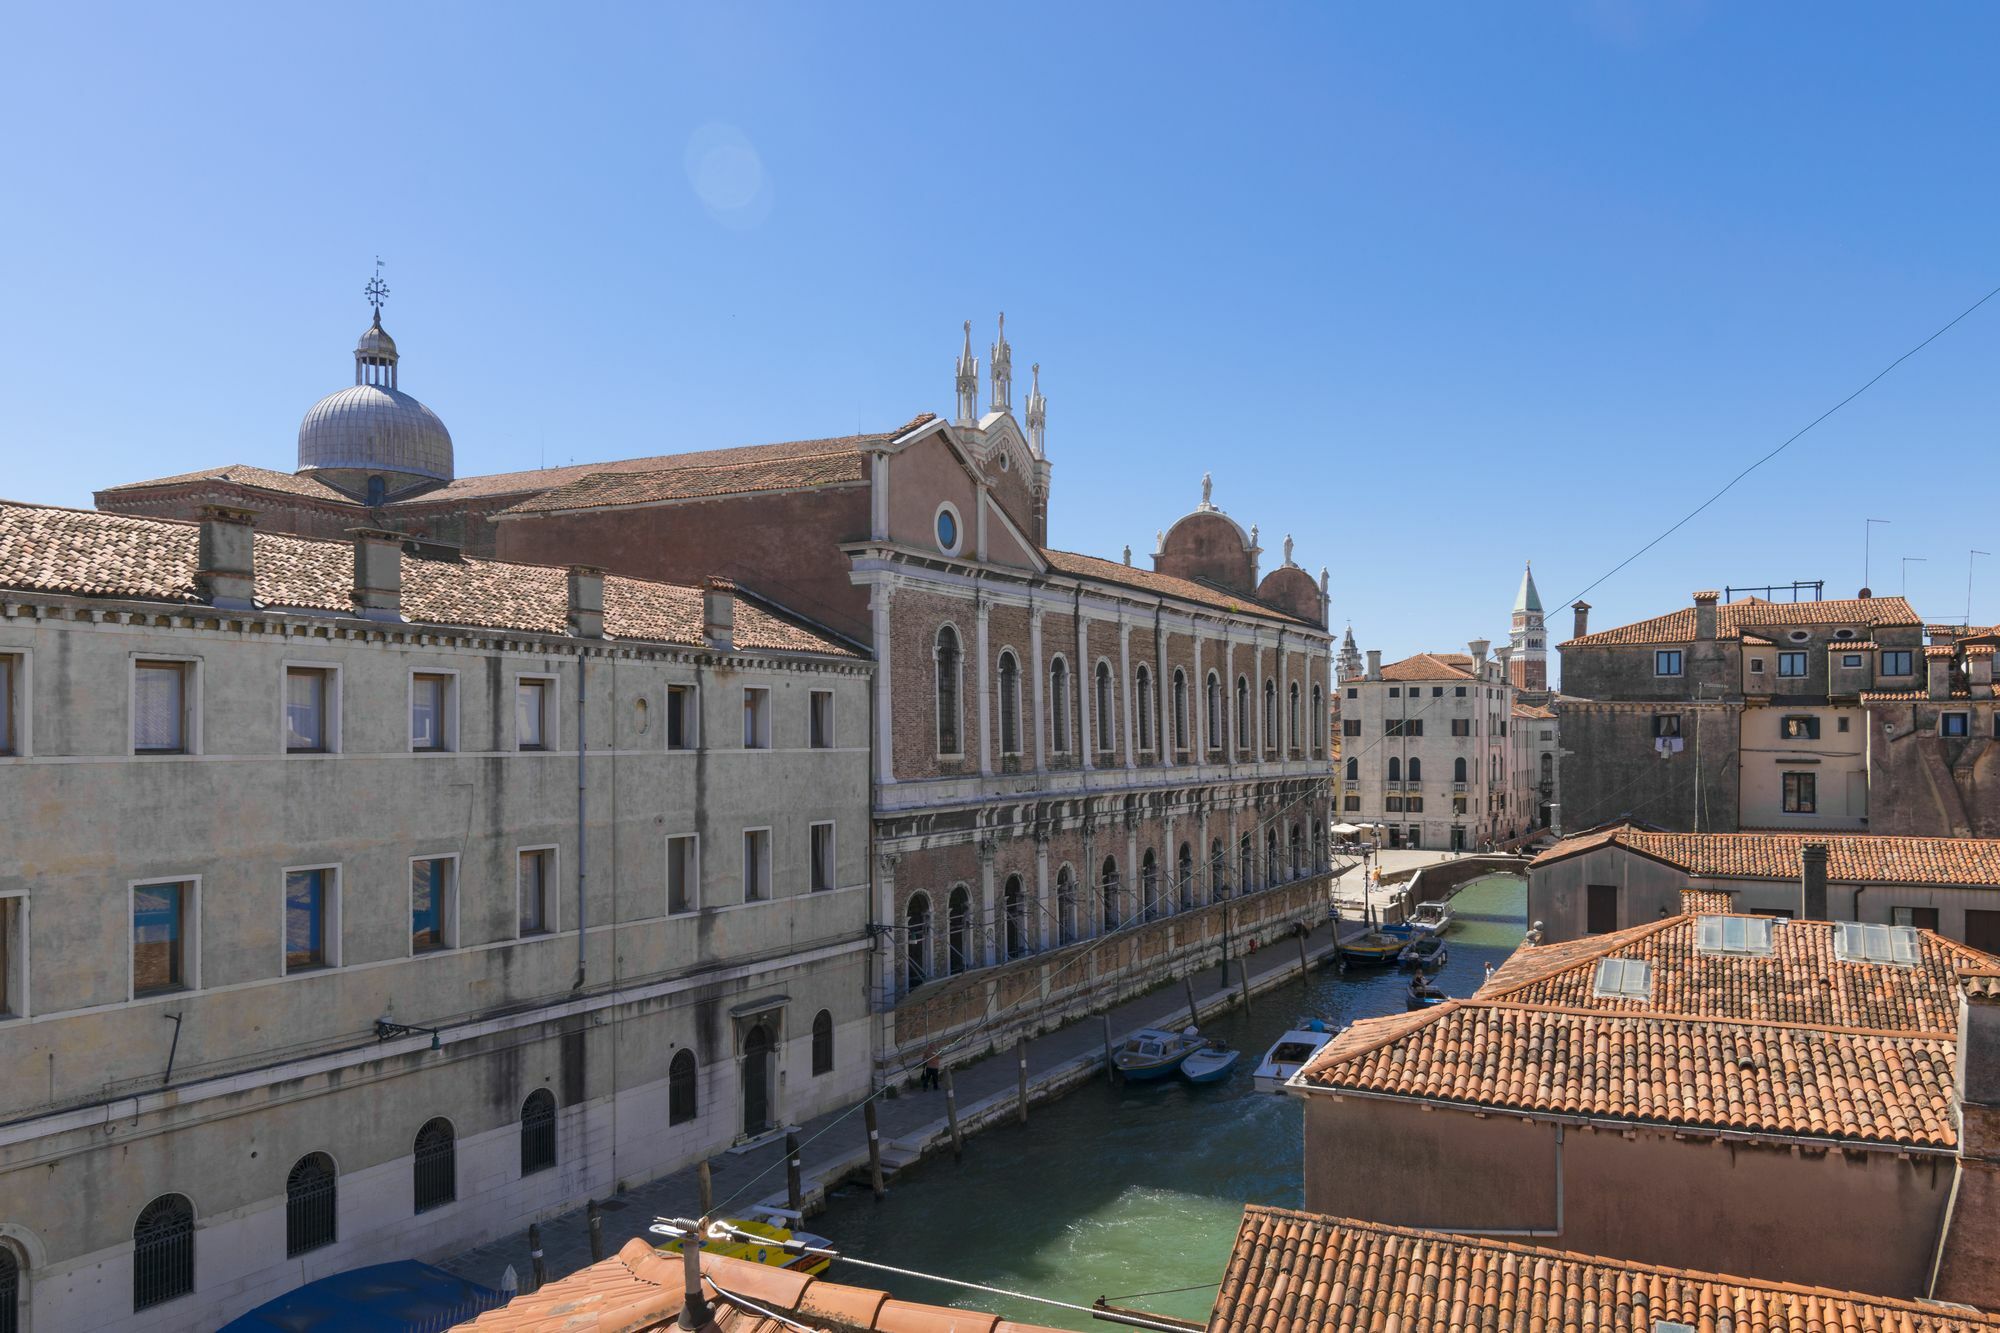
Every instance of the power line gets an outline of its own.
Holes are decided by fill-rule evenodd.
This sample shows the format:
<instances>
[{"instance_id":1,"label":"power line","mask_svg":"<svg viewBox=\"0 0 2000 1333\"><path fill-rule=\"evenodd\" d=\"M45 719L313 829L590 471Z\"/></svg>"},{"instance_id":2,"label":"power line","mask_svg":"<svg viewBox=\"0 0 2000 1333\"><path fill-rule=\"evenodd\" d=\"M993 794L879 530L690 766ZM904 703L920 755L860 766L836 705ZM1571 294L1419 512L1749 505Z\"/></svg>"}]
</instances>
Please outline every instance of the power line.
<instances>
[{"instance_id":1,"label":"power line","mask_svg":"<svg viewBox=\"0 0 2000 1333\"><path fill-rule=\"evenodd\" d=\"M1730 491L1743 479L1867 391L1901 365L1975 312L2000 292L2000 287L1995 287L1920 342L1903 353L1846 396L1738 473L1701 503L1662 532L1577 593L1559 602L1558 607L1573 604L1685 525Z\"/></svg>"}]
</instances>

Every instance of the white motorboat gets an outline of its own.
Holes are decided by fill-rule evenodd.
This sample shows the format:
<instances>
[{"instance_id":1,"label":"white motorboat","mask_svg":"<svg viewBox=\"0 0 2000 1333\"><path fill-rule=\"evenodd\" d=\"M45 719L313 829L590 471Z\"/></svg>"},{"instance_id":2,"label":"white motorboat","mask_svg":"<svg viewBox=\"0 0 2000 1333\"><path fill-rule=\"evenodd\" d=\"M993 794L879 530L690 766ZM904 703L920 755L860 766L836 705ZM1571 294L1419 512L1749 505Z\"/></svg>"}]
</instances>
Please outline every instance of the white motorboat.
<instances>
[{"instance_id":1,"label":"white motorboat","mask_svg":"<svg viewBox=\"0 0 2000 1333\"><path fill-rule=\"evenodd\" d=\"M1442 936L1454 922L1455 917L1447 903L1442 901L1428 901L1417 904L1408 915L1408 923L1418 931Z\"/></svg>"},{"instance_id":2,"label":"white motorboat","mask_svg":"<svg viewBox=\"0 0 2000 1333\"><path fill-rule=\"evenodd\" d=\"M1261 1092L1282 1092L1285 1083L1337 1035L1321 1020L1309 1019L1296 1028L1285 1032L1267 1052L1254 1073L1254 1087Z\"/></svg>"}]
</instances>

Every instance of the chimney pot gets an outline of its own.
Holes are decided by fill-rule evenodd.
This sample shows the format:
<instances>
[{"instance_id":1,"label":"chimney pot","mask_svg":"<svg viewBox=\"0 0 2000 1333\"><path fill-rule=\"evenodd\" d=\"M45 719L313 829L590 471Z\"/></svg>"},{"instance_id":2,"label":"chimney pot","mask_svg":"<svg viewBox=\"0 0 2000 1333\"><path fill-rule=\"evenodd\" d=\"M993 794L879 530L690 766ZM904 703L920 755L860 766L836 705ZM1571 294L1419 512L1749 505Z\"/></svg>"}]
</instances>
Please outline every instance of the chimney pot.
<instances>
[{"instance_id":1,"label":"chimney pot","mask_svg":"<svg viewBox=\"0 0 2000 1333\"><path fill-rule=\"evenodd\" d=\"M347 530L354 543L353 599L358 612L364 618L400 622L401 561L404 539L402 534L382 529L355 528Z\"/></svg>"},{"instance_id":2,"label":"chimney pot","mask_svg":"<svg viewBox=\"0 0 2000 1333\"><path fill-rule=\"evenodd\" d=\"M1574 623L1573 628L1573 637L1580 638L1588 634L1588 620L1590 605L1586 602L1578 601L1573 604Z\"/></svg>"},{"instance_id":3,"label":"chimney pot","mask_svg":"<svg viewBox=\"0 0 2000 1333\"><path fill-rule=\"evenodd\" d=\"M572 635L581 637L602 638L604 634L604 569L580 565L571 567L568 574L568 621Z\"/></svg>"},{"instance_id":4,"label":"chimney pot","mask_svg":"<svg viewBox=\"0 0 2000 1333\"><path fill-rule=\"evenodd\" d=\"M210 605L228 608L251 608L255 601L255 514L252 510L220 505L201 506L196 579L197 591Z\"/></svg>"},{"instance_id":5,"label":"chimney pot","mask_svg":"<svg viewBox=\"0 0 2000 1333\"><path fill-rule=\"evenodd\" d=\"M1800 916L1801 920L1824 921L1828 919L1827 896L1827 878L1828 846L1822 843L1806 843L1801 848L1801 901Z\"/></svg>"},{"instance_id":6,"label":"chimney pot","mask_svg":"<svg viewBox=\"0 0 2000 1333\"><path fill-rule=\"evenodd\" d=\"M1715 640L1717 632L1717 604L1720 594L1712 589L1693 593L1696 624L1696 639L1705 642Z\"/></svg>"},{"instance_id":7,"label":"chimney pot","mask_svg":"<svg viewBox=\"0 0 2000 1333\"><path fill-rule=\"evenodd\" d=\"M1372 649L1366 652L1367 662L1366 679L1378 682L1381 678L1381 664L1382 650Z\"/></svg>"},{"instance_id":8,"label":"chimney pot","mask_svg":"<svg viewBox=\"0 0 2000 1333\"><path fill-rule=\"evenodd\" d=\"M734 605L736 586L730 579L712 575L703 583L704 640L708 646L719 651L733 651Z\"/></svg>"},{"instance_id":9,"label":"chimney pot","mask_svg":"<svg viewBox=\"0 0 2000 1333\"><path fill-rule=\"evenodd\" d=\"M1934 700L1944 700L1950 698L1950 677L1953 658L1949 648L1939 652L1934 648L1926 651L1927 681L1927 697Z\"/></svg>"},{"instance_id":10,"label":"chimney pot","mask_svg":"<svg viewBox=\"0 0 2000 1333\"><path fill-rule=\"evenodd\" d=\"M1473 662L1476 675L1483 674L1478 670L1484 664L1488 650L1491 645L1489 640L1480 639L1469 641L1468 646Z\"/></svg>"}]
</instances>

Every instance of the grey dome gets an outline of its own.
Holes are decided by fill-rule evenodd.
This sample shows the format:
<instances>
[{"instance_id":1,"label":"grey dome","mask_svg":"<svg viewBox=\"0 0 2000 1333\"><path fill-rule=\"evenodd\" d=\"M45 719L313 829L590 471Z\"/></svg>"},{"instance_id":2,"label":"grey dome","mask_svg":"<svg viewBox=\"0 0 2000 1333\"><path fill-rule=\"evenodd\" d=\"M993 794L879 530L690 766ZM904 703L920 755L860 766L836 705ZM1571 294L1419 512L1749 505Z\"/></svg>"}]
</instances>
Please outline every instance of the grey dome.
<instances>
[{"instance_id":1,"label":"grey dome","mask_svg":"<svg viewBox=\"0 0 2000 1333\"><path fill-rule=\"evenodd\" d=\"M378 384L356 384L323 398L306 413L298 433L298 469L339 469L391 473L448 481L454 477L453 445L442 420L420 401L394 388Z\"/></svg>"}]
</instances>

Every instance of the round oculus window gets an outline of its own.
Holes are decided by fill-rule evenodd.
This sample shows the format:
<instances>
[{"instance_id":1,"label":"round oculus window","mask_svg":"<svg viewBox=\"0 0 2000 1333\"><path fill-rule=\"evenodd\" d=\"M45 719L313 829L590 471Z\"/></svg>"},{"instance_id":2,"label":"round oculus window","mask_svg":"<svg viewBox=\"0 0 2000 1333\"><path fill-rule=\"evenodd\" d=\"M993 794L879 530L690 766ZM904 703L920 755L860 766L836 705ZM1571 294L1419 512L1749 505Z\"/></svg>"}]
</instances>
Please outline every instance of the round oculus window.
<instances>
[{"instance_id":1,"label":"round oculus window","mask_svg":"<svg viewBox=\"0 0 2000 1333\"><path fill-rule=\"evenodd\" d=\"M1008 457L1004 452L999 455L999 467L1002 472L1007 472L1010 468L1010 462Z\"/></svg>"},{"instance_id":2,"label":"round oculus window","mask_svg":"<svg viewBox=\"0 0 2000 1333\"><path fill-rule=\"evenodd\" d=\"M956 516L951 510L940 510L936 517L936 537L941 550L949 553L955 550L958 544L958 521Z\"/></svg>"},{"instance_id":3,"label":"round oculus window","mask_svg":"<svg viewBox=\"0 0 2000 1333\"><path fill-rule=\"evenodd\" d=\"M1805 642L1811 637L1810 632L1805 630L1792 630L1789 635L1790 640L1794 642Z\"/></svg>"}]
</instances>

